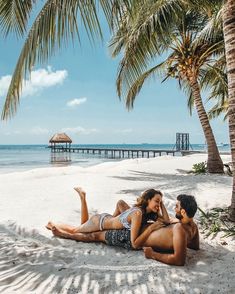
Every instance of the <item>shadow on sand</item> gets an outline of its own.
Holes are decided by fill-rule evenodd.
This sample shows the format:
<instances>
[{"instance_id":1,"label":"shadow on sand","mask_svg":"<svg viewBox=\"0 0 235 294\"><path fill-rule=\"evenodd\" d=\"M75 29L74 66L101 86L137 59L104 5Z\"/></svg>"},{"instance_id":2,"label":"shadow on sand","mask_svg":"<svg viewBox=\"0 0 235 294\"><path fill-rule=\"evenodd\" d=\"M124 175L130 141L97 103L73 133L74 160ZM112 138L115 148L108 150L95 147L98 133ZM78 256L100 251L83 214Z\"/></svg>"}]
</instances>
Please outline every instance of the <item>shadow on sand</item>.
<instances>
[{"instance_id":1,"label":"shadow on sand","mask_svg":"<svg viewBox=\"0 0 235 294\"><path fill-rule=\"evenodd\" d=\"M128 251L124 249L109 247L103 244L88 244L67 240L49 239L34 232L27 232L15 224L0 225L0 244L1 248L0 259L0 293L7 293L111 293L119 294L124 293L200 293L217 293L218 279L221 279L220 288L223 293L231 293L234 288L233 267L231 258L232 253L225 248L217 245L213 247L203 242L201 251L197 252L192 250L188 251L187 263L184 267L168 266L152 260L146 260L141 251ZM229 259L232 267L227 265ZM226 275L222 274L226 271Z\"/></svg>"}]
</instances>

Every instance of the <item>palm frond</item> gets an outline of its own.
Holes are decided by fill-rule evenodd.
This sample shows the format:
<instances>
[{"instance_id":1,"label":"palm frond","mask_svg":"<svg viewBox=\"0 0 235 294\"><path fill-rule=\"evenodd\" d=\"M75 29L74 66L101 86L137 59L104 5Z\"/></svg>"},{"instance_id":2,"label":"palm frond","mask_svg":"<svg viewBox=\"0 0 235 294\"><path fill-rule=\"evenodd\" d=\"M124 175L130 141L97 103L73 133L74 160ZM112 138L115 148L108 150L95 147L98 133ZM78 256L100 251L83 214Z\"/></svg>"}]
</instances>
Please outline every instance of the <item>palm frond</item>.
<instances>
[{"instance_id":1,"label":"palm frond","mask_svg":"<svg viewBox=\"0 0 235 294\"><path fill-rule=\"evenodd\" d=\"M36 63L44 63L59 49L68 43L69 39L75 40L76 35L79 39L79 34L77 22L78 12L80 12L80 17L90 38L93 40L94 36L102 37L101 31L97 15L96 7L93 1L89 1L83 2L75 0L48 0L38 15L30 30L20 55L14 72L12 78L5 102L2 114L2 120L7 119L13 116L17 109L19 103L19 99L23 84L23 80L32 69Z\"/></svg>"},{"instance_id":2,"label":"palm frond","mask_svg":"<svg viewBox=\"0 0 235 294\"><path fill-rule=\"evenodd\" d=\"M226 100L224 104L221 104L220 100L218 103L217 103L209 110L208 115L209 119L213 119L218 117L223 114L224 114L223 120L226 121L228 118L228 103Z\"/></svg>"},{"instance_id":3,"label":"palm frond","mask_svg":"<svg viewBox=\"0 0 235 294\"><path fill-rule=\"evenodd\" d=\"M134 102L136 97L142 88L143 85L146 81L148 79L156 76L161 77L166 74L167 70L167 63L165 62L163 62L153 67L149 70L142 74L131 86L126 97L126 105L128 109L133 108Z\"/></svg>"},{"instance_id":4,"label":"palm frond","mask_svg":"<svg viewBox=\"0 0 235 294\"><path fill-rule=\"evenodd\" d=\"M150 59L158 55L167 49L171 41L169 35L172 19L177 18L178 12L183 10L182 9L181 1L136 1L136 4L129 15L129 13L124 15L125 19L122 23L122 26L117 29L111 41L110 46L114 57L122 51L124 55L119 67L117 81L117 91L119 97L127 95L129 87L147 70Z\"/></svg>"},{"instance_id":5,"label":"palm frond","mask_svg":"<svg viewBox=\"0 0 235 294\"><path fill-rule=\"evenodd\" d=\"M35 5L36 0L0 0L0 28L2 32L5 36L12 32L14 33L18 36L23 36L26 31L27 25L31 10L32 10L33 6L34 3Z\"/></svg>"}]
</instances>

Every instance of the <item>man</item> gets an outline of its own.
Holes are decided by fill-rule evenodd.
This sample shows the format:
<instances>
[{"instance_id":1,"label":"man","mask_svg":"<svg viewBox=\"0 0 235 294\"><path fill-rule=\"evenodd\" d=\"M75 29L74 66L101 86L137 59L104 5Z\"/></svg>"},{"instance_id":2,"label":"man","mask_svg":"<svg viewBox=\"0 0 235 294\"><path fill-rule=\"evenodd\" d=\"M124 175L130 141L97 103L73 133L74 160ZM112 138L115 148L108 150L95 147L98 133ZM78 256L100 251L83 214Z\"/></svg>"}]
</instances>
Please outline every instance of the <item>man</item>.
<instances>
[{"instance_id":1,"label":"man","mask_svg":"<svg viewBox=\"0 0 235 294\"><path fill-rule=\"evenodd\" d=\"M144 253L146 258L150 258L170 265L177 265L181 266L185 264L187 247L191 249L198 250L199 248L199 235L197 225L194 223L193 218L197 210L197 205L194 196L182 194L177 197L177 202L175 208L177 222L173 221L170 225L162 227L158 224L152 224L148 226L144 230L149 237L139 246L143 247ZM130 237L130 230L112 230L89 233L81 233L71 234L63 231L53 226L52 230L53 234L58 237L66 238L84 242L103 242L108 245L117 246L121 246L127 248L131 248ZM164 251L169 253L162 253ZM156 252L160 250L161 252Z\"/></svg>"}]
</instances>

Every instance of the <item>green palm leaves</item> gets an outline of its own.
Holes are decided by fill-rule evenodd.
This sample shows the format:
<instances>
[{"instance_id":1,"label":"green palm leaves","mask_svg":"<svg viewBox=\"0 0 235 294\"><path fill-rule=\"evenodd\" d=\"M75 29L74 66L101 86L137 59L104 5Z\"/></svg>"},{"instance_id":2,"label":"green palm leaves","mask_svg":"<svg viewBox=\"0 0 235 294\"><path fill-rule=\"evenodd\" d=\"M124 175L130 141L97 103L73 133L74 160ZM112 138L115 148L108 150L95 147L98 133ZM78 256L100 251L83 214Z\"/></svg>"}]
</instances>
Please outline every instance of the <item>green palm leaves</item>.
<instances>
[{"instance_id":1,"label":"green palm leaves","mask_svg":"<svg viewBox=\"0 0 235 294\"><path fill-rule=\"evenodd\" d=\"M5 102L2 115L2 119L8 119L15 114L19 103L20 95L22 89L24 78L28 76L36 64L41 64L47 62L50 57L61 48L67 45L70 40L74 41L76 37L80 40L79 32L81 27L77 23L82 23L91 41L97 39L102 39L102 33L98 17L98 8L101 7L110 26L117 25L119 17L124 10L128 12L129 0L112 0L108 1L102 0L98 1L88 0L47 0L34 21L28 33L14 72L12 78ZM23 1L17 0L0 0L0 25L3 33L7 34L11 32L16 32L20 37L26 33L29 17L36 0L27 0Z\"/></svg>"},{"instance_id":2,"label":"green palm leaves","mask_svg":"<svg viewBox=\"0 0 235 294\"><path fill-rule=\"evenodd\" d=\"M10 32L14 32L16 35L21 36L26 32L26 29L29 17L33 7L33 4L35 4L36 0L24 0L26 1L18 0L12 0L10 1L0 0L0 26L1 30L4 35L8 35Z\"/></svg>"}]
</instances>

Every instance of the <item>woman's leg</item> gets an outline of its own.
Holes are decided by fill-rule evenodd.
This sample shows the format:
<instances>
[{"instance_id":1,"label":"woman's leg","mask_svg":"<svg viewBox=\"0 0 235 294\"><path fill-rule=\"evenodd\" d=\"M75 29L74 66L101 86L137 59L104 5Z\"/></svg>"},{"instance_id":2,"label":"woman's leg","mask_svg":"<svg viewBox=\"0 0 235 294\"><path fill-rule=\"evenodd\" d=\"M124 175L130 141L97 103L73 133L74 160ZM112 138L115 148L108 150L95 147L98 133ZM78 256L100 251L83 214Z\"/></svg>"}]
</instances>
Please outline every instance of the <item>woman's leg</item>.
<instances>
[{"instance_id":1,"label":"woman's leg","mask_svg":"<svg viewBox=\"0 0 235 294\"><path fill-rule=\"evenodd\" d=\"M75 187L74 190L79 194L81 202L81 224L83 224L88 221L89 217L87 205L86 199L86 195L85 191L83 191L81 187Z\"/></svg>"},{"instance_id":2,"label":"woman's leg","mask_svg":"<svg viewBox=\"0 0 235 294\"><path fill-rule=\"evenodd\" d=\"M123 200L119 200L116 205L116 208L113 214L113 217L115 217L119 215L124 211L125 211L131 207Z\"/></svg>"},{"instance_id":3,"label":"woman's leg","mask_svg":"<svg viewBox=\"0 0 235 294\"><path fill-rule=\"evenodd\" d=\"M81 187L77 187L73 189L79 194L81 202L81 225L88 221L89 217L87 205L86 200L86 195L85 191L83 191ZM77 227L68 225L66 224L55 224L52 222L50 220L46 226L47 229L51 230L53 226L55 226L59 229L60 229L69 233L72 233L77 230Z\"/></svg>"},{"instance_id":4,"label":"woman's leg","mask_svg":"<svg viewBox=\"0 0 235 294\"><path fill-rule=\"evenodd\" d=\"M56 224L50 221L49 221L47 225L46 226L47 229L52 230L52 228L56 226L57 228L67 232L69 233L73 233L76 228L75 226L71 226L66 224Z\"/></svg>"},{"instance_id":5,"label":"woman's leg","mask_svg":"<svg viewBox=\"0 0 235 294\"><path fill-rule=\"evenodd\" d=\"M86 233L95 232L100 230L100 226L99 223L101 215L100 214L96 214L96 215L91 216L91 218L83 224L77 227L68 225L66 224L56 224L50 221L48 223L46 226L47 229L52 230L53 227L55 227L62 231L67 232L71 234L78 233Z\"/></svg>"},{"instance_id":6,"label":"woman's leg","mask_svg":"<svg viewBox=\"0 0 235 294\"><path fill-rule=\"evenodd\" d=\"M52 230L53 235L57 237L63 238L70 239L78 241L87 242L105 242L105 231L94 232L90 233L77 233L71 234L60 229L56 227L53 227Z\"/></svg>"}]
</instances>

